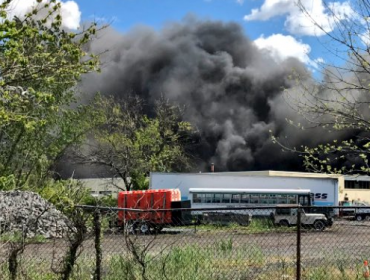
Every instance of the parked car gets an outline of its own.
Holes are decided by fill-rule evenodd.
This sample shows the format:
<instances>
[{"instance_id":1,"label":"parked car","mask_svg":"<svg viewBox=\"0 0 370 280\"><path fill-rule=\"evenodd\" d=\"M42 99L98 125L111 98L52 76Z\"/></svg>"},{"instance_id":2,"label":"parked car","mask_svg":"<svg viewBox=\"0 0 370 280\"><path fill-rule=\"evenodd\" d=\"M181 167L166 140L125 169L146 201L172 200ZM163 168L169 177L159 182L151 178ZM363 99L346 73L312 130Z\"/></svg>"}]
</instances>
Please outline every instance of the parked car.
<instances>
[{"instance_id":1,"label":"parked car","mask_svg":"<svg viewBox=\"0 0 370 280\"><path fill-rule=\"evenodd\" d=\"M306 213L303 208L298 208L300 205L278 205L273 216L274 222L275 225L284 226L293 226L297 225L297 219L298 209L300 209L301 213L301 225L311 227L318 231L323 231L326 227L330 227L332 224L332 222L328 220L324 214L318 213ZM286 208L288 207L298 207L296 208Z\"/></svg>"},{"instance_id":2,"label":"parked car","mask_svg":"<svg viewBox=\"0 0 370 280\"><path fill-rule=\"evenodd\" d=\"M354 216L357 221L368 220L370 219L370 204L364 201L359 201L353 200L355 201L344 201L339 204L342 206L349 207L347 208L342 208L340 212L341 216ZM352 207L362 207L360 208L350 208Z\"/></svg>"}]
</instances>

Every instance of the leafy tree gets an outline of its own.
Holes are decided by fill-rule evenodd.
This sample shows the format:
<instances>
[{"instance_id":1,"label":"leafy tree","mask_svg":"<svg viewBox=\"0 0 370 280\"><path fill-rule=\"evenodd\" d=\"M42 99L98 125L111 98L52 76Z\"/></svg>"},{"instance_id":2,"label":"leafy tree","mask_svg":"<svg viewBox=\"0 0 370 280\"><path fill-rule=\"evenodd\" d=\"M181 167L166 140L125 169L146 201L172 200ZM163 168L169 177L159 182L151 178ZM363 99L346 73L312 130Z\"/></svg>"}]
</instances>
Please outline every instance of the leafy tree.
<instances>
[{"instance_id":1,"label":"leafy tree","mask_svg":"<svg viewBox=\"0 0 370 280\"><path fill-rule=\"evenodd\" d=\"M308 80L306 76L293 76L299 90L286 91L287 99L292 107L304 117L306 125L297 124L300 129L314 128L323 128L324 132L318 133L333 133L332 141L321 143L315 147L303 146L299 149L288 147L279 139L273 137L274 141L278 143L286 149L300 153L304 160L305 167L310 171L332 173L370 173L369 157L370 153L370 116L369 112L370 104L370 30L369 18L370 1L351 1L351 9L345 14L338 11L329 3L325 4L330 17L326 25L320 24L316 19L306 8L302 1L298 1L298 5L304 15L308 17L319 32L326 35L321 40L323 47L341 63L337 64L328 62L321 63L323 78L322 82Z\"/></svg>"},{"instance_id":2,"label":"leafy tree","mask_svg":"<svg viewBox=\"0 0 370 280\"><path fill-rule=\"evenodd\" d=\"M68 146L81 140L85 132L91 128L91 120L95 117L93 112L86 106L72 106L75 102L74 88L82 74L99 69L98 56L83 52L83 46L92 38L96 31L96 23L77 33L62 30L62 18L60 14L60 3L54 0L46 1L37 0L38 5L29 13L22 18L10 18L7 12L10 8L11 0L3 2L0 6L0 70L1 74L0 83L0 188L11 187L20 188L32 180L32 184L37 185L48 173L54 162L65 150Z\"/></svg>"},{"instance_id":3,"label":"leafy tree","mask_svg":"<svg viewBox=\"0 0 370 280\"><path fill-rule=\"evenodd\" d=\"M94 131L93 136L87 149L79 150L78 157L80 162L95 165L108 167L110 171L118 177L122 178L128 190L135 189L144 189L148 187L148 182L147 177L150 171L159 171L164 172L185 170L190 167L190 159L186 151L187 145L191 143L193 129L189 123L181 120L181 111L179 107L173 106L166 100L160 100L156 103L154 117L150 118L143 113L144 107L142 100L137 97L130 97L123 101L116 102L113 98L102 99L97 102L96 107L99 111L103 111L106 119L100 127Z\"/></svg>"}]
</instances>

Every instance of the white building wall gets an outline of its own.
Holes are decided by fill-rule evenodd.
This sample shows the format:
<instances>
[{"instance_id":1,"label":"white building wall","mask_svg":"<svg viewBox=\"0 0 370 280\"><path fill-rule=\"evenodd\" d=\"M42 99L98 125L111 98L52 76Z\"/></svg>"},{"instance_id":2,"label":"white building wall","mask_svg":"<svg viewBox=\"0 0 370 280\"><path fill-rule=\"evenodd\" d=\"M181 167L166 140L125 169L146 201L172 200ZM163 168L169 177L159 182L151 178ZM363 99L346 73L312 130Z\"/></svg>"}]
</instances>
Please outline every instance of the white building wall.
<instances>
[{"instance_id":1,"label":"white building wall","mask_svg":"<svg viewBox=\"0 0 370 280\"><path fill-rule=\"evenodd\" d=\"M189 199L189 188L219 188L246 189L251 188L270 189L274 188L279 189L309 189L315 194L317 202L323 205L337 205L339 197L338 192L338 180L335 178L310 178L271 176L243 176L237 175L235 176L229 173L226 176L221 173L205 173L151 173L150 180L150 188L155 189L171 189L178 188L181 192L181 196L183 200Z\"/></svg>"},{"instance_id":2,"label":"white building wall","mask_svg":"<svg viewBox=\"0 0 370 280\"><path fill-rule=\"evenodd\" d=\"M79 180L85 187L90 189L91 195L95 197L102 197L106 195L110 195L115 198L118 196L118 192L124 190L125 190L125 185L122 179L120 178L90 178L86 179L79 179Z\"/></svg>"}]
</instances>

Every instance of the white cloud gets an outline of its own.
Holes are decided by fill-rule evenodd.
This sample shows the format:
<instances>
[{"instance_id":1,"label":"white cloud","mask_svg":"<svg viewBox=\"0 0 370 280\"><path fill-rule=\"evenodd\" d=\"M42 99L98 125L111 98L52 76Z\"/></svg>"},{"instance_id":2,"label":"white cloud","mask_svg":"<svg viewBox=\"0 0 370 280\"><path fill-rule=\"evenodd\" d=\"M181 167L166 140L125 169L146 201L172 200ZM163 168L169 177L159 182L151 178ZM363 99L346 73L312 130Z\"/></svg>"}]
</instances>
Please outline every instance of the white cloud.
<instances>
[{"instance_id":1,"label":"white cloud","mask_svg":"<svg viewBox=\"0 0 370 280\"><path fill-rule=\"evenodd\" d=\"M368 31L366 31L360 34L359 35L360 38L363 44L367 47L369 47L370 45L370 32Z\"/></svg>"},{"instance_id":2,"label":"white cloud","mask_svg":"<svg viewBox=\"0 0 370 280\"><path fill-rule=\"evenodd\" d=\"M251 14L245 16L244 19L248 21L258 20L262 20L263 21L268 20L273 17L286 14L289 12L287 11L293 10L294 6L295 6L294 1L290 0L265 0L265 1L261 7L262 8L256 9L252 9Z\"/></svg>"},{"instance_id":3,"label":"white cloud","mask_svg":"<svg viewBox=\"0 0 370 280\"><path fill-rule=\"evenodd\" d=\"M314 60L314 61L319 64L323 63L326 61L321 57L317 58Z\"/></svg>"},{"instance_id":4,"label":"white cloud","mask_svg":"<svg viewBox=\"0 0 370 280\"><path fill-rule=\"evenodd\" d=\"M81 13L79 9L78 4L74 1L67 1L65 2L59 1L56 2L61 3L62 27L70 29L76 29L80 26ZM14 0L10 5L9 13L8 13L10 17L17 16L21 18L27 13L31 11L33 7L38 6L36 0ZM49 1L43 0L41 5L46 3Z\"/></svg>"},{"instance_id":5,"label":"white cloud","mask_svg":"<svg viewBox=\"0 0 370 280\"><path fill-rule=\"evenodd\" d=\"M324 4L323 0L301 0L299 1L306 10L310 16L308 16L304 13L301 10L297 5L297 1L291 0L265 0L261 7L257 9L252 9L251 13L243 17L247 21L254 21L256 20L265 21L278 16L286 16L285 26L290 33L301 35L311 35L321 36L325 34L325 32L330 32L334 30L335 26L335 21L341 21L347 18L352 18L356 17L355 13L352 9L349 2L331 2L326 5ZM314 22L320 26L325 30L322 30L315 25Z\"/></svg>"},{"instance_id":6,"label":"white cloud","mask_svg":"<svg viewBox=\"0 0 370 280\"><path fill-rule=\"evenodd\" d=\"M81 13L80 11L77 3L73 1L68 1L63 3L62 4L61 9L61 13L63 21L63 23L67 28L72 29L77 29L79 26L81 17Z\"/></svg>"},{"instance_id":7,"label":"white cloud","mask_svg":"<svg viewBox=\"0 0 370 280\"><path fill-rule=\"evenodd\" d=\"M264 37L263 35L254 41L257 47L270 53L273 58L278 62L280 62L290 57L294 57L303 63L314 68L317 68L319 63L323 62L323 58L318 58L314 60L310 59L309 55L311 48L309 45L297 40L293 37L289 35L278 34L274 34L268 37Z\"/></svg>"},{"instance_id":8,"label":"white cloud","mask_svg":"<svg viewBox=\"0 0 370 280\"><path fill-rule=\"evenodd\" d=\"M244 1L245 0L236 0L236 1L238 4L243 5Z\"/></svg>"}]
</instances>

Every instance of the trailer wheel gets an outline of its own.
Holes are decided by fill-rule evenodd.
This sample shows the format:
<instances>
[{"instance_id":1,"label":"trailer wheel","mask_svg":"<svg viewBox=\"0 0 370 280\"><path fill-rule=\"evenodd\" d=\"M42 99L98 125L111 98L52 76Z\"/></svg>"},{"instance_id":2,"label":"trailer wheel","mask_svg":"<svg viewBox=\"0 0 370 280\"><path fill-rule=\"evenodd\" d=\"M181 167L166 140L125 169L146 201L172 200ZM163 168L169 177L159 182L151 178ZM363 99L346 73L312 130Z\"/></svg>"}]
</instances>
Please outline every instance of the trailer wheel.
<instances>
[{"instance_id":1,"label":"trailer wheel","mask_svg":"<svg viewBox=\"0 0 370 280\"><path fill-rule=\"evenodd\" d=\"M164 226L154 226L154 233L157 234L158 234L162 231L163 227Z\"/></svg>"},{"instance_id":2,"label":"trailer wheel","mask_svg":"<svg viewBox=\"0 0 370 280\"><path fill-rule=\"evenodd\" d=\"M126 230L128 234L136 234L138 224L137 226L137 223L133 222L132 223L128 223L126 226Z\"/></svg>"},{"instance_id":3,"label":"trailer wheel","mask_svg":"<svg viewBox=\"0 0 370 280\"><path fill-rule=\"evenodd\" d=\"M141 234L149 234L150 232L150 228L148 224L146 223L142 223L141 225L140 223L139 229Z\"/></svg>"}]
</instances>

